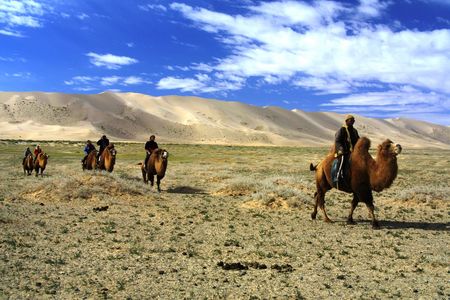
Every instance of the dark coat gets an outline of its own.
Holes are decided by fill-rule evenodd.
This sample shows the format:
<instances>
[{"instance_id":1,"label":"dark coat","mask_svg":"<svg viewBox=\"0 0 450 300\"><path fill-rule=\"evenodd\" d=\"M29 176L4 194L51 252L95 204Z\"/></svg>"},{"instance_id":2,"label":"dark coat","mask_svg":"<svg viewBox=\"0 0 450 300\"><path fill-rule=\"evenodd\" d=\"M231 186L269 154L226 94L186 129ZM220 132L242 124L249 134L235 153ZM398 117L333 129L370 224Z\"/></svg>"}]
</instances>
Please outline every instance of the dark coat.
<instances>
[{"instance_id":1,"label":"dark coat","mask_svg":"<svg viewBox=\"0 0 450 300\"><path fill-rule=\"evenodd\" d=\"M100 147L99 152L99 154L101 154L105 148L109 145L109 139L106 138L106 139L101 138L97 143L97 145L101 146Z\"/></svg>"},{"instance_id":2,"label":"dark coat","mask_svg":"<svg viewBox=\"0 0 450 300\"><path fill-rule=\"evenodd\" d=\"M151 153L153 150L158 148L158 144L154 141L150 140L151 141L147 141L145 145L145 150L149 151Z\"/></svg>"},{"instance_id":3,"label":"dark coat","mask_svg":"<svg viewBox=\"0 0 450 300\"><path fill-rule=\"evenodd\" d=\"M343 126L336 132L335 137L335 148L336 154L347 154L351 152L359 138L358 131L352 126ZM351 144L349 142L348 137L348 133L350 134L350 138ZM347 130L348 128L348 132L347 134Z\"/></svg>"}]
</instances>

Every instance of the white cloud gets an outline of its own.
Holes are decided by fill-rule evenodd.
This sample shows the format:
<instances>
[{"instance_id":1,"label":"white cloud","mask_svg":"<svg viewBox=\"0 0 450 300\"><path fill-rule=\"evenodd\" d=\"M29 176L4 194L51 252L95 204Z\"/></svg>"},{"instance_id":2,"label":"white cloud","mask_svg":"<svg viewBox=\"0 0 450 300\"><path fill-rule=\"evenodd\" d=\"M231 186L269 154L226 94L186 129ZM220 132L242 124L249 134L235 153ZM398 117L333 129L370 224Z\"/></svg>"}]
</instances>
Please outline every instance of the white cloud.
<instances>
[{"instance_id":1,"label":"white cloud","mask_svg":"<svg viewBox=\"0 0 450 300\"><path fill-rule=\"evenodd\" d=\"M281 78L291 83L319 89L320 83L297 81L298 77L325 78L335 78L336 87L328 90L331 94L338 91L349 91L375 83L382 84L413 85L450 94L450 29L423 31L405 29L396 31L384 25L379 25L362 21L361 14L371 17L378 16L388 8L390 3L386 1L362 0L360 6L348 6L336 1L316 1L312 3L300 1L286 1L266 2L256 6L250 6L248 15L231 15L202 8L197 8L181 3L171 3L170 8L180 12L200 29L210 33L231 50L231 54L217 59L213 63L203 62L197 63L210 69L210 73L218 72L245 78L260 77L271 80Z\"/></svg>"},{"instance_id":2,"label":"white cloud","mask_svg":"<svg viewBox=\"0 0 450 300\"><path fill-rule=\"evenodd\" d=\"M33 0L1 0L0 11L3 12L9 13L13 15L23 15L27 14L38 15L42 15L44 14L44 10L41 4Z\"/></svg>"},{"instance_id":3,"label":"white cloud","mask_svg":"<svg viewBox=\"0 0 450 300\"><path fill-rule=\"evenodd\" d=\"M25 36L21 33L16 31L13 31L9 29L0 29L0 34L10 36L19 37L23 37Z\"/></svg>"},{"instance_id":4,"label":"white cloud","mask_svg":"<svg viewBox=\"0 0 450 300\"><path fill-rule=\"evenodd\" d=\"M105 67L108 69L118 69L124 66L136 63L139 61L136 59L124 56L118 56L111 54L99 54L91 52L86 54L86 56L90 57L90 62L96 66L101 67Z\"/></svg>"},{"instance_id":5,"label":"white cloud","mask_svg":"<svg viewBox=\"0 0 450 300\"><path fill-rule=\"evenodd\" d=\"M386 1L372 0L360 0L360 4L358 8L358 12L363 15L370 17L376 17L380 16L382 11L387 8L390 4L390 3Z\"/></svg>"},{"instance_id":6,"label":"white cloud","mask_svg":"<svg viewBox=\"0 0 450 300\"><path fill-rule=\"evenodd\" d=\"M137 85L146 83L150 83L150 82L140 77L136 76L131 76L123 78L123 84L126 85Z\"/></svg>"},{"instance_id":7,"label":"white cloud","mask_svg":"<svg viewBox=\"0 0 450 300\"><path fill-rule=\"evenodd\" d=\"M100 84L104 86L108 86L117 84L121 78L118 76L112 76L108 77L105 77L101 78L101 80Z\"/></svg>"},{"instance_id":8,"label":"white cloud","mask_svg":"<svg viewBox=\"0 0 450 300\"><path fill-rule=\"evenodd\" d=\"M307 89L311 89L319 91L323 93L329 94L350 93L352 90L352 85L350 82L343 80L338 80L331 78L307 77L305 77L300 79L293 82L294 85L306 88Z\"/></svg>"},{"instance_id":9,"label":"white cloud","mask_svg":"<svg viewBox=\"0 0 450 300\"><path fill-rule=\"evenodd\" d=\"M42 4L38 2L31 0L24 0L20 1L12 0L0 0L0 22L4 27L0 29L0 34L17 37L25 37L21 32L16 29L19 27L26 27L37 28L43 26L40 17L44 15L44 8Z\"/></svg>"},{"instance_id":10,"label":"white cloud","mask_svg":"<svg viewBox=\"0 0 450 300\"><path fill-rule=\"evenodd\" d=\"M19 57L8 57L0 56L0 61L9 62L23 62L23 63L27 61L25 58Z\"/></svg>"},{"instance_id":11,"label":"white cloud","mask_svg":"<svg viewBox=\"0 0 450 300\"><path fill-rule=\"evenodd\" d=\"M162 78L157 84L157 88L160 89L178 89L184 92L200 91L206 87L203 83L196 79L190 78L178 78L169 76L169 77Z\"/></svg>"},{"instance_id":12,"label":"white cloud","mask_svg":"<svg viewBox=\"0 0 450 300\"><path fill-rule=\"evenodd\" d=\"M96 76L74 76L72 79L64 81L64 84L71 86L74 86L74 89L80 90L80 88L85 88L86 86L89 90L96 89L92 86L118 86L139 85L152 83L146 79L139 76L106 76L102 77Z\"/></svg>"},{"instance_id":13,"label":"white cloud","mask_svg":"<svg viewBox=\"0 0 450 300\"><path fill-rule=\"evenodd\" d=\"M138 8L144 11L149 11L153 10L160 11L164 12L168 10L167 9L165 6L158 4L144 4L146 5L141 5L137 6L140 7Z\"/></svg>"},{"instance_id":14,"label":"white cloud","mask_svg":"<svg viewBox=\"0 0 450 300\"><path fill-rule=\"evenodd\" d=\"M84 13L80 13L82 14L78 14L77 17L77 18L81 20L85 20L85 19L89 18L89 15L88 15Z\"/></svg>"},{"instance_id":15,"label":"white cloud","mask_svg":"<svg viewBox=\"0 0 450 300\"><path fill-rule=\"evenodd\" d=\"M220 92L232 90L237 90L241 88L243 84L243 79L236 77L237 78L228 77L228 78L219 76L222 74L217 74L217 78L214 80L206 74L197 74L192 78L179 78L170 76L163 78L157 83L156 87L159 89L178 89L184 92L196 92L207 93Z\"/></svg>"},{"instance_id":16,"label":"white cloud","mask_svg":"<svg viewBox=\"0 0 450 300\"><path fill-rule=\"evenodd\" d=\"M283 1L282 5L278 2L266 2L262 3L258 6L251 6L250 9L262 15L273 18L272 22L284 25L302 25L310 27L317 27L327 23L331 22L338 12L346 10L340 3L329 1L316 1L311 4L299 1Z\"/></svg>"},{"instance_id":17,"label":"white cloud","mask_svg":"<svg viewBox=\"0 0 450 300\"><path fill-rule=\"evenodd\" d=\"M342 113L347 113L350 111L361 113L367 116L376 117L401 116L417 119L421 119L444 124L442 116L446 116L447 124L450 117L450 96L433 92L423 92L411 86L403 86L392 90L381 92L372 92L362 93L334 99L322 105L329 110ZM433 114L440 120L434 119Z\"/></svg>"},{"instance_id":18,"label":"white cloud","mask_svg":"<svg viewBox=\"0 0 450 300\"><path fill-rule=\"evenodd\" d=\"M85 76L76 76L69 80L63 82L67 85L76 85L85 84L89 84L97 80L97 77Z\"/></svg>"},{"instance_id":19,"label":"white cloud","mask_svg":"<svg viewBox=\"0 0 450 300\"><path fill-rule=\"evenodd\" d=\"M6 77L20 78L25 79L31 78L32 75L31 72L17 72L13 73L4 73Z\"/></svg>"}]
</instances>

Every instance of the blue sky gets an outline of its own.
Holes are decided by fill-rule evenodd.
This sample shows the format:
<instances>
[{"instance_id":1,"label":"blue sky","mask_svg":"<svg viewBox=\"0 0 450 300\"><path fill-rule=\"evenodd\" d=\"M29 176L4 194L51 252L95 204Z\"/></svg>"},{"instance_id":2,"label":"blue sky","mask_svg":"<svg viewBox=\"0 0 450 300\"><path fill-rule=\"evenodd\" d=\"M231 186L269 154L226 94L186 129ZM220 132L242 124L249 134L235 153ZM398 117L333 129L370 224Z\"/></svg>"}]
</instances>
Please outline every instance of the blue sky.
<instances>
[{"instance_id":1,"label":"blue sky","mask_svg":"<svg viewBox=\"0 0 450 300\"><path fill-rule=\"evenodd\" d=\"M274 105L289 109L297 108L307 111L332 111L342 113L354 113L381 118L406 117L450 126L450 0L374 0L342 1L274 1L194 0L190 1L86 0L71 1L53 0L0 0L0 91L36 91L95 94L105 91L135 92L153 95L192 95L209 98L238 101L260 106Z\"/></svg>"}]
</instances>

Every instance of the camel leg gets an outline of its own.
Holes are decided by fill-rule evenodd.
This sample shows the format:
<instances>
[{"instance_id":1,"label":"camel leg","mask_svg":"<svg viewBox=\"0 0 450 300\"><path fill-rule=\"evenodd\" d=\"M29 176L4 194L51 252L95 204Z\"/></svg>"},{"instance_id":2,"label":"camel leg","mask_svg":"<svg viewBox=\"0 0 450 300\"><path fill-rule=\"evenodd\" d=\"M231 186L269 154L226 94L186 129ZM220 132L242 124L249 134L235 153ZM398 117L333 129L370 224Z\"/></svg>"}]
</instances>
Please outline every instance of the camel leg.
<instances>
[{"instance_id":1,"label":"camel leg","mask_svg":"<svg viewBox=\"0 0 450 300\"><path fill-rule=\"evenodd\" d=\"M315 219L316 217L317 211L317 207L318 207L322 210L324 217L324 221L329 223L333 221L328 217L325 207L325 202L324 197L325 199L325 193L318 189L318 190L315 194L315 204L313 213L311 215L312 219Z\"/></svg>"},{"instance_id":2,"label":"camel leg","mask_svg":"<svg viewBox=\"0 0 450 300\"><path fill-rule=\"evenodd\" d=\"M161 192L160 185L160 181L161 181L159 176L157 174L157 186L158 192Z\"/></svg>"},{"instance_id":3,"label":"camel leg","mask_svg":"<svg viewBox=\"0 0 450 300\"><path fill-rule=\"evenodd\" d=\"M152 187L154 186L154 175L152 175L148 174L149 179Z\"/></svg>"},{"instance_id":4,"label":"camel leg","mask_svg":"<svg viewBox=\"0 0 450 300\"><path fill-rule=\"evenodd\" d=\"M359 200L359 199L356 194L353 194L353 199L351 205L351 207L349 215L347 219L347 224L352 225L356 224L356 223L353 219L353 213L358 204Z\"/></svg>"},{"instance_id":5,"label":"camel leg","mask_svg":"<svg viewBox=\"0 0 450 300\"><path fill-rule=\"evenodd\" d=\"M326 212L325 205L325 195L322 195L319 200L319 206L322 211L324 215L324 221L328 223L331 223L332 221L328 216Z\"/></svg>"},{"instance_id":6,"label":"camel leg","mask_svg":"<svg viewBox=\"0 0 450 300\"><path fill-rule=\"evenodd\" d=\"M317 198L318 192L315 192L314 195L314 200L315 198L314 204L314 208L312 214L311 212L311 217L314 221L316 218L317 213L318 201L318 196Z\"/></svg>"},{"instance_id":7,"label":"camel leg","mask_svg":"<svg viewBox=\"0 0 450 300\"><path fill-rule=\"evenodd\" d=\"M378 229L380 228L379 223L376 218L374 212L373 196L371 191L367 194L367 198L365 202L365 203L369 212L369 215L372 219L372 226L374 229Z\"/></svg>"},{"instance_id":8,"label":"camel leg","mask_svg":"<svg viewBox=\"0 0 450 300\"><path fill-rule=\"evenodd\" d=\"M147 174L145 170L143 168L142 171L142 175L144 183L147 184L148 182L146 174Z\"/></svg>"},{"instance_id":9,"label":"camel leg","mask_svg":"<svg viewBox=\"0 0 450 300\"><path fill-rule=\"evenodd\" d=\"M368 209L372 219L372 226L374 229L378 229L380 228L379 223L376 218L374 212L374 207L373 203L366 203L366 205Z\"/></svg>"}]
</instances>

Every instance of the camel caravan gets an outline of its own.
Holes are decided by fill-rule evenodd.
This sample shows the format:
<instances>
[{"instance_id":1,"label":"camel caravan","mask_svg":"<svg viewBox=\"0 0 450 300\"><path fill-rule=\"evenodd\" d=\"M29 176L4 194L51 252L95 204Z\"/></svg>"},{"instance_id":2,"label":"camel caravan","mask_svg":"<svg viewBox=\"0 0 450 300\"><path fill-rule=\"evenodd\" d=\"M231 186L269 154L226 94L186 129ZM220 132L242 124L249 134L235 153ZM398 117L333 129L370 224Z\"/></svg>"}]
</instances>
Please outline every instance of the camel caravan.
<instances>
[{"instance_id":1,"label":"camel caravan","mask_svg":"<svg viewBox=\"0 0 450 300\"><path fill-rule=\"evenodd\" d=\"M93 143L89 139L86 143L84 150L85 155L81 162L82 170L97 170L106 171L111 173L114 169L117 152L113 143L110 142L104 134L101 139L96 144L100 147L98 152ZM143 163L140 163L142 172L143 180L146 184L150 181L152 188L154 185L154 176L157 176L157 191L161 192L160 184L165 175L168 163L169 152L164 149L159 149L158 145L155 141L155 137L153 134L145 144L146 156ZM29 147L25 151L22 164L25 175L31 175L32 171L36 170L36 177L39 173L42 177L46 167L49 156L43 152L38 144L34 151L35 158Z\"/></svg>"},{"instance_id":2,"label":"camel caravan","mask_svg":"<svg viewBox=\"0 0 450 300\"><path fill-rule=\"evenodd\" d=\"M314 194L314 206L310 217L315 220L320 207L325 222L332 222L328 216L325 207L325 193L334 188L344 192L354 194L346 224L355 224L353 213L359 202L365 203L372 221L373 228L380 228L374 213L373 191L379 192L390 187L397 176L398 169L397 157L402 151L402 147L388 139L378 146L375 159L368 153L371 143L369 139L365 137L360 138L358 132L353 126L355 119L352 115L347 115L343 126L336 131L334 143L326 157L316 165L310 163L310 170L315 172L316 190ZM159 148L152 134L145 145L146 156L143 162L137 165L141 165L142 178L145 184L150 183L154 187L154 177L156 177L157 192L161 192L160 184L167 170L169 154L167 150ZM97 143L100 147L98 152L90 140L88 140L84 149L85 157L81 160L82 170L101 170L112 172L115 164L117 152L113 144L104 135ZM39 171L42 177L49 157L37 145L34 152L35 156L34 161L31 151L27 148L23 161L23 169L25 174L30 175L34 169L38 177Z\"/></svg>"}]
</instances>

